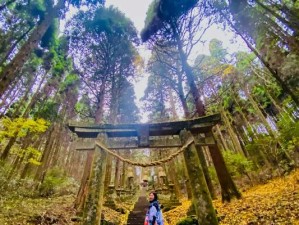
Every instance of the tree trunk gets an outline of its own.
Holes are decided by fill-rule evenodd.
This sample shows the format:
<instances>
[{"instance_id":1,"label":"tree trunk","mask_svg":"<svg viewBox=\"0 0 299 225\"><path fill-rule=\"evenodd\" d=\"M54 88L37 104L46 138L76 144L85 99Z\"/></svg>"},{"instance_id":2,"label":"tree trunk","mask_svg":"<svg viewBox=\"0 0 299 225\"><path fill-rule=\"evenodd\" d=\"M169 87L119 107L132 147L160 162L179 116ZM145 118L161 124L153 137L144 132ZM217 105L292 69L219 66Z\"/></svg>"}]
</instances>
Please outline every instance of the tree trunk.
<instances>
[{"instance_id":1,"label":"tree trunk","mask_svg":"<svg viewBox=\"0 0 299 225\"><path fill-rule=\"evenodd\" d=\"M94 151L88 151L87 153L87 157L85 163L85 165L80 187L75 201L74 206L78 211L81 211L83 209L84 203L86 199L87 194L86 191L87 191L86 187L88 186L89 178L91 172L91 168L93 157Z\"/></svg>"},{"instance_id":2,"label":"tree trunk","mask_svg":"<svg viewBox=\"0 0 299 225\"><path fill-rule=\"evenodd\" d=\"M17 140L17 136L19 131L17 131L14 136L15 137L10 138L8 143L5 148L1 156L2 161L3 160L6 160L10 151L10 150L16 141ZM43 81L43 80L40 83L38 88L36 92L32 98L29 104L26 108L24 113L23 113L21 117L27 118L30 111L32 105L37 99L38 92L40 88ZM44 75L43 79L46 77Z\"/></svg>"},{"instance_id":3,"label":"tree trunk","mask_svg":"<svg viewBox=\"0 0 299 225\"><path fill-rule=\"evenodd\" d=\"M225 111L223 110L222 109L221 114L222 118L229 134L229 136L230 136L233 143L234 147L236 151L237 152L242 154L245 155L245 154L237 137L236 133L234 131L228 118Z\"/></svg>"},{"instance_id":4,"label":"tree trunk","mask_svg":"<svg viewBox=\"0 0 299 225\"><path fill-rule=\"evenodd\" d=\"M6 104L6 105L2 112L1 116L5 115L7 111L10 107L13 99L17 98L21 90L21 88L19 87L15 88L10 88L10 89L8 92L8 93L11 92L10 90L14 89L15 89L12 95L10 95L9 98L11 101L10 103ZM8 98L8 95L6 95L7 96Z\"/></svg>"},{"instance_id":5,"label":"tree trunk","mask_svg":"<svg viewBox=\"0 0 299 225\"><path fill-rule=\"evenodd\" d=\"M29 103L26 107L22 115L20 116L24 117L28 117L29 113L30 113L30 111L37 101L40 95L40 94L44 94L44 90L41 91L42 84L43 84L46 78L47 74L47 71L43 76L38 86L36 91L33 95ZM46 84L45 84L43 89L47 86L50 81L49 79Z\"/></svg>"},{"instance_id":6,"label":"tree trunk","mask_svg":"<svg viewBox=\"0 0 299 225\"><path fill-rule=\"evenodd\" d=\"M2 96L12 82L13 82L20 72L23 66L29 59L33 51L38 45L41 39L51 24L54 18L58 16L59 11L64 5L64 0L59 0L56 6L52 8L46 13L45 17L37 27L35 28L26 42L20 49L16 55L13 59L3 70L0 75L0 96Z\"/></svg>"},{"instance_id":7,"label":"tree trunk","mask_svg":"<svg viewBox=\"0 0 299 225\"><path fill-rule=\"evenodd\" d=\"M233 180L227 169L224 159L218 147L216 139L213 136L212 132L206 135L214 138L215 145L211 146L209 146L210 154L212 158L216 171L219 182L221 187L222 201L228 201L228 202L234 197L241 198L241 195L237 189Z\"/></svg>"},{"instance_id":8,"label":"tree trunk","mask_svg":"<svg viewBox=\"0 0 299 225\"><path fill-rule=\"evenodd\" d=\"M185 73L187 78L188 84L190 88L190 92L191 92L198 116L204 116L205 114L205 109L202 101L200 97L199 91L197 87L194 79L194 75L192 69L188 63L187 61L187 57L183 50L182 43L179 36L174 26L173 29L172 27L176 40L178 49L182 65L183 70Z\"/></svg>"},{"instance_id":9,"label":"tree trunk","mask_svg":"<svg viewBox=\"0 0 299 225\"><path fill-rule=\"evenodd\" d=\"M27 87L25 92L22 98L19 102L17 107L14 111L13 116L12 114L12 118L16 118L19 114L20 116L20 112L21 106L22 108L25 104L25 102L28 98L28 96L36 82L37 76L35 76L34 80L31 76L31 80L29 86Z\"/></svg>"},{"instance_id":10,"label":"tree trunk","mask_svg":"<svg viewBox=\"0 0 299 225\"><path fill-rule=\"evenodd\" d=\"M9 154L11 148L14 144L17 139L17 135L18 133L19 132L15 133L14 137L11 137L8 142L3 151L1 155L1 160L4 160L2 161L6 160Z\"/></svg>"},{"instance_id":11,"label":"tree trunk","mask_svg":"<svg viewBox=\"0 0 299 225\"><path fill-rule=\"evenodd\" d=\"M97 108L95 114L95 123L97 124L101 123L102 119L103 119L104 107L105 90L105 84L106 86L105 82L107 81L103 81L100 87L99 95L97 104Z\"/></svg>"},{"instance_id":12,"label":"tree trunk","mask_svg":"<svg viewBox=\"0 0 299 225\"><path fill-rule=\"evenodd\" d=\"M271 137L276 138L277 135L274 133L268 122L262 112L258 105L251 95L248 91L246 87L245 90L245 92L246 96L258 115L258 116L262 122L263 124L266 128L268 132Z\"/></svg>"},{"instance_id":13,"label":"tree trunk","mask_svg":"<svg viewBox=\"0 0 299 225\"><path fill-rule=\"evenodd\" d=\"M171 89L169 89L168 92L169 96L169 100L170 108L172 115L172 119L177 120L178 118L178 116L176 110L174 99L173 94Z\"/></svg>"},{"instance_id":14,"label":"tree trunk","mask_svg":"<svg viewBox=\"0 0 299 225\"><path fill-rule=\"evenodd\" d=\"M204 175L208 188L209 191L212 199L214 199L216 198L216 194L213 186L211 177L210 176L208 168L205 157L203 152L203 148L201 146L197 146L196 149L197 154L200 161L200 162Z\"/></svg>"},{"instance_id":15,"label":"tree trunk","mask_svg":"<svg viewBox=\"0 0 299 225\"><path fill-rule=\"evenodd\" d=\"M20 175L20 179L25 179L29 170L30 172L33 165L31 163L27 162L26 163ZM36 149L40 149L39 148L42 142L43 138L44 137L41 137L37 140L36 140L34 144L33 143L33 147ZM27 159L29 159L33 156L30 154ZM26 148L31 144L29 142L28 145Z\"/></svg>"},{"instance_id":16,"label":"tree trunk","mask_svg":"<svg viewBox=\"0 0 299 225\"><path fill-rule=\"evenodd\" d=\"M296 22L292 23L291 22L286 20L285 18L281 16L273 10L262 3L258 0L255 0L255 2L259 5L266 11L271 14L277 19L281 22L283 23L296 32L298 32L299 22L299 21L294 21Z\"/></svg>"},{"instance_id":17,"label":"tree trunk","mask_svg":"<svg viewBox=\"0 0 299 225\"><path fill-rule=\"evenodd\" d=\"M229 148L227 144L225 139L224 138L221 130L219 124L218 124L215 126L218 133L224 149L222 150L229 150Z\"/></svg>"},{"instance_id":18,"label":"tree trunk","mask_svg":"<svg viewBox=\"0 0 299 225\"><path fill-rule=\"evenodd\" d=\"M235 31L244 41L248 47L259 59L263 64L269 71L276 80L277 82L285 93L286 93L290 96L297 106L299 106L299 100L298 96L294 93L282 79L280 76L279 72L275 69L273 69L267 61L249 42L241 33L231 22L222 12L221 14Z\"/></svg>"},{"instance_id":19,"label":"tree trunk","mask_svg":"<svg viewBox=\"0 0 299 225\"><path fill-rule=\"evenodd\" d=\"M36 172L34 179L37 181L42 181L42 176L43 178L48 168L49 164L51 151L56 137L56 133L58 128L56 126L58 125L54 124L53 123L53 127L50 128L49 131L48 139L47 139L43 153L40 161L41 163L41 164Z\"/></svg>"},{"instance_id":20,"label":"tree trunk","mask_svg":"<svg viewBox=\"0 0 299 225\"><path fill-rule=\"evenodd\" d=\"M31 26L26 32L17 39L9 49L6 54L3 58L0 63L0 66L3 66L5 62L15 49L18 44L26 37L33 28L35 26ZM0 10L1 12L1 8Z\"/></svg>"}]
</instances>

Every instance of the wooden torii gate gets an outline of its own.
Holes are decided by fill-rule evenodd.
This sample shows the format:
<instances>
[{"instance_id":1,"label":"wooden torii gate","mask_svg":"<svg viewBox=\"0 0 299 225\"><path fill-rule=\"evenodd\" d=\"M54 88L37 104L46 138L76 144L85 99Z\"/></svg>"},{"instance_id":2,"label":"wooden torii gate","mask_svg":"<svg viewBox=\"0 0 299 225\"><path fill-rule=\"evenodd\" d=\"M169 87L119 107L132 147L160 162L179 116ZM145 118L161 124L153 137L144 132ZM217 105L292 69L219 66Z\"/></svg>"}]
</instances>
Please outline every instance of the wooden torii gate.
<instances>
[{"instance_id":1,"label":"wooden torii gate","mask_svg":"<svg viewBox=\"0 0 299 225\"><path fill-rule=\"evenodd\" d=\"M209 146L218 148L212 133L212 129L221 119L219 114L215 114L190 120L156 123L138 124L104 124L92 125L76 122L70 122L68 126L71 131L77 134L80 139L75 144L76 150L95 150L90 182L90 190L88 196L89 201L87 205L87 211L84 220L84 224L100 224L104 190L104 183L106 171L107 157L107 147L110 150L152 148L183 148L189 140L185 151L183 151L185 163L191 187L193 204L196 212L199 224L207 224L211 225L218 224L217 219L201 165L196 150L196 146ZM190 138L194 140L191 143Z\"/></svg>"}]
</instances>

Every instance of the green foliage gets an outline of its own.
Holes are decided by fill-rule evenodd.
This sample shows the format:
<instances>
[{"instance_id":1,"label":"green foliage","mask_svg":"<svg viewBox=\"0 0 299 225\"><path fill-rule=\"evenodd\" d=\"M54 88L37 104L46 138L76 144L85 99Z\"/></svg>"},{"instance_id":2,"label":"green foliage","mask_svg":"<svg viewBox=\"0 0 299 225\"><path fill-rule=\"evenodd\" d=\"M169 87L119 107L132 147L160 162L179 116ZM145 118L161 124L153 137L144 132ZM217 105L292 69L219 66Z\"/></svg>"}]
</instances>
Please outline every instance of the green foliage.
<instances>
[{"instance_id":1,"label":"green foliage","mask_svg":"<svg viewBox=\"0 0 299 225\"><path fill-rule=\"evenodd\" d=\"M217 183L218 181L217 174L214 166L211 166L208 168L211 179L214 183Z\"/></svg>"},{"instance_id":2,"label":"green foliage","mask_svg":"<svg viewBox=\"0 0 299 225\"><path fill-rule=\"evenodd\" d=\"M270 166L281 166L285 167L285 162L286 164L289 159L289 157L285 149L280 146L279 147L278 139L276 139L268 135L262 134L257 134L259 135L255 135L254 139L248 144L245 147L247 150L253 161L258 165L264 166L265 165L269 167Z\"/></svg>"},{"instance_id":3,"label":"green foliage","mask_svg":"<svg viewBox=\"0 0 299 225\"><path fill-rule=\"evenodd\" d=\"M176 225L198 225L198 222L195 218L191 217L187 217L179 221Z\"/></svg>"},{"instance_id":4,"label":"green foliage","mask_svg":"<svg viewBox=\"0 0 299 225\"><path fill-rule=\"evenodd\" d=\"M126 82L126 88L124 88L119 100L119 108L120 122L123 123L133 123L139 121L139 110L134 100L136 99L132 83Z\"/></svg>"},{"instance_id":5,"label":"green foliage","mask_svg":"<svg viewBox=\"0 0 299 225\"><path fill-rule=\"evenodd\" d=\"M288 153L293 154L295 148L299 146L299 120L296 120L296 121L292 118L288 112L283 112L280 116L279 120L277 124L279 128L280 133L279 134L279 138L281 142L283 145L283 147Z\"/></svg>"},{"instance_id":6,"label":"green foliage","mask_svg":"<svg viewBox=\"0 0 299 225\"><path fill-rule=\"evenodd\" d=\"M173 21L179 20L180 17L189 13L187 12L197 4L198 0L186 0L182 1L178 0L169 1L165 0L154 0L152 4L149 7L147 12L147 16L145 20L145 26L141 32L141 37L144 42L146 41L153 35L164 27L163 24L168 22Z\"/></svg>"},{"instance_id":7,"label":"green foliage","mask_svg":"<svg viewBox=\"0 0 299 225\"><path fill-rule=\"evenodd\" d=\"M211 57L216 59L220 62L224 61L227 54L228 54L226 49L223 46L223 42L217 39L212 39L209 44L209 52L210 50Z\"/></svg>"},{"instance_id":8,"label":"green foliage","mask_svg":"<svg viewBox=\"0 0 299 225\"><path fill-rule=\"evenodd\" d=\"M77 74L71 74L73 73L69 74L65 77L65 78L63 82L62 82L60 86L60 90L63 91L72 86L78 82L79 78Z\"/></svg>"},{"instance_id":9,"label":"green foliage","mask_svg":"<svg viewBox=\"0 0 299 225\"><path fill-rule=\"evenodd\" d=\"M145 24L145 26L146 28L153 19L156 15L157 11L157 9L159 1L155 0L153 0L151 4L150 4L146 13Z\"/></svg>"},{"instance_id":10,"label":"green foliage","mask_svg":"<svg viewBox=\"0 0 299 225\"><path fill-rule=\"evenodd\" d=\"M39 17L39 16L43 17L45 12L46 12L46 1L40 0L33 0L35 1L31 1L29 7L30 14L34 16L35 17Z\"/></svg>"},{"instance_id":11,"label":"green foliage","mask_svg":"<svg viewBox=\"0 0 299 225\"><path fill-rule=\"evenodd\" d=\"M50 26L49 26L48 30L47 30L42 38L41 43L41 47L45 47L49 48L55 41L55 40L58 35L59 27L59 22L56 18Z\"/></svg>"},{"instance_id":12,"label":"green foliage","mask_svg":"<svg viewBox=\"0 0 299 225\"><path fill-rule=\"evenodd\" d=\"M120 11L116 8L112 6L108 8L101 7L95 11L93 20L85 20L85 26L88 32L95 32L98 34L103 33L115 35L121 35L125 41L128 37L135 42L138 43L137 32L136 28L135 28L133 23L130 19L125 16L125 14ZM126 36L126 38L123 37Z\"/></svg>"},{"instance_id":13,"label":"green foliage","mask_svg":"<svg viewBox=\"0 0 299 225\"><path fill-rule=\"evenodd\" d=\"M48 121L55 121L58 117L59 114L58 110L59 104L51 99L49 99L45 101L42 106L37 107L32 110L31 115L35 118L42 118Z\"/></svg>"},{"instance_id":14,"label":"green foliage","mask_svg":"<svg viewBox=\"0 0 299 225\"><path fill-rule=\"evenodd\" d=\"M234 153L231 151L224 151L223 154L223 156L228 167L230 173L234 176L238 176L245 175L252 171L253 169L253 162L249 160L244 156L239 153Z\"/></svg>"},{"instance_id":15,"label":"green foliage","mask_svg":"<svg viewBox=\"0 0 299 225\"><path fill-rule=\"evenodd\" d=\"M253 61L256 57L253 53L242 52L238 52L235 54L236 60L236 67L238 70L239 71L245 74L247 74L251 72L251 65Z\"/></svg>"},{"instance_id":16,"label":"green foliage","mask_svg":"<svg viewBox=\"0 0 299 225\"><path fill-rule=\"evenodd\" d=\"M71 193L75 193L75 192L77 188L77 184L71 179L66 176L64 171L61 169L57 167L56 167L49 170L48 171L42 183L39 188L39 192L40 196L47 197L53 195L53 194L58 195L62 195Z\"/></svg>"},{"instance_id":17,"label":"green foliage","mask_svg":"<svg viewBox=\"0 0 299 225\"><path fill-rule=\"evenodd\" d=\"M10 164L4 162L0 162L0 187L1 197L2 199L9 198L30 197L36 196L36 193L34 189L34 181L31 179L20 180L17 176L11 176L11 172L13 169L12 165L8 165Z\"/></svg>"},{"instance_id":18,"label":"green foliage","mask_svg":"<svg viewBox=\"0 0 299 225\"><path fill-rule=\"evenodd\" d=\"M281 67L282 72L284 76L284 80L286 80L288 84L292 87L299 93L298 82L299 84L299 70L298 66L299 56L298 54L290 53L292 54L288 54L285 59L284 62Z\"/></svg>"},{"instance_id":19,"label":"green foliage","mask_svg":"<svg viewBox=\"0 0 299 225\"><path fill-rule=\"evenodd\" d=\"M10 166L4 162L2 161L0 161L0 188L1 196L6 190L7 186L9 182L9 171L11 170L11 166Z\"/></svg>"}]
</instances>

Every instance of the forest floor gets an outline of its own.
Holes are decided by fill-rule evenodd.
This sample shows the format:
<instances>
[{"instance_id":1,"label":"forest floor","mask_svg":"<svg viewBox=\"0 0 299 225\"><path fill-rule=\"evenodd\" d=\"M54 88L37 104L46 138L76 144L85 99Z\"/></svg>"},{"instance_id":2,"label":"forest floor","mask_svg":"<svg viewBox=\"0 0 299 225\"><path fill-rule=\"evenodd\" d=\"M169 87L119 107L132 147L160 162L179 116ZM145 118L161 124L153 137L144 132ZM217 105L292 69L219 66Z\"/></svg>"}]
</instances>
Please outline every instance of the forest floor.
<instances>
[{"instance_id":1,"label":"forest floor","mask_svg":"<svg viewBox=\"0 0 299 225\"><path fill-rule=\"evenodd\" d=\"M75 199L75 195L66 195L64 196L55 197L49 198L29 198L7 199L4 201L0 202L0 225L25 225L29 224L44 225L56 224L61 225L78 225L81 223L80 218L76 215L76 211L73 206ZM116 211L110 209L106 207L103 207L103 216L105 220L116 224L122 222L126 219L127 214L122 214Z\"/></svg>"},{"instance_id":2,"label":"forest floor","mask_svg":"<svg viewBox=\"0 0 299 225\"><path fill-rule=\"evenodd\" d=\"M220 199L213 201L218 217L220 220L220 225L299 225L299 171L298 169L289 175L271 180L268 183L255 186L242 193L242 199L236 199L228 203L222 203ZM190 205L190 201L183 201L183 205L165 213L165 218L169 225L174 225L179 221L186 216L187 211Z\"/></svg>"},{"instance_id":3,"label":"forest floor","mask_svg":"<svg viewBox=\"0 0 299 225\"><path fill-rule=\"evenodd\" d=\"M217 210L217 214L220 219L220 225L257 225L261 224L270 225L299 225L299 169L286 176L274 179L265 184L255 186L242 193L242 199L233 201L229 203L222 204L220 200L215 200L214 205ZM0 225L14 225L37 224L45 225L52 224L66 225L67 224L73 225L78 224L76 213L72 206L76 195L66 195L62 196L49 198L0 198ZM174 225L179 221L186 216L186 213L190 205L190 201L185 200L182 205L168 212L164 213L165 218L168 225ZM125 216L115 211L104 207L104 215L106 220L111 221L117 218L119 219Z\"/></svg>"}]
</instances>

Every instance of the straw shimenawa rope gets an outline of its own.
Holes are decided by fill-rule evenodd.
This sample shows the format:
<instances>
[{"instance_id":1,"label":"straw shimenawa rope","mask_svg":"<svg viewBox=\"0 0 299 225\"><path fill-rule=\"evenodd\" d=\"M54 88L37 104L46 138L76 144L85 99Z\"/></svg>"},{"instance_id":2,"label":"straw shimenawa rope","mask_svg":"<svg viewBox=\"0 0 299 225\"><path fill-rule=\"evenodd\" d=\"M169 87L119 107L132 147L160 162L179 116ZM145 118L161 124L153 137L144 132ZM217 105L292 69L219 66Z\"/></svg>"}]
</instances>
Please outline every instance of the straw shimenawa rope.
<instances>
[{"instance_id":1,"label":"straw shimenawa rope","mask_svg":"<svg viewBox=\"0 0 299 225\"><path fill-rule=\"evenodd\" d=\"M136 166L145 167L149 167L161 165L165 163L170 161L181 153L189 147L194 141L194 139L193 138L189 138L186 143L179 149L178 150L167 157L160 160L155 161L151 162L144 163L132 161L128 159L124 158L111 150L106 146L102 143L98 141L95 141L95 144L99 146L99 147L120 160L129 164Z\"/></svg>"}]
</instances>

